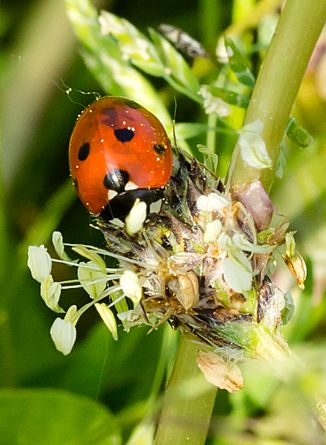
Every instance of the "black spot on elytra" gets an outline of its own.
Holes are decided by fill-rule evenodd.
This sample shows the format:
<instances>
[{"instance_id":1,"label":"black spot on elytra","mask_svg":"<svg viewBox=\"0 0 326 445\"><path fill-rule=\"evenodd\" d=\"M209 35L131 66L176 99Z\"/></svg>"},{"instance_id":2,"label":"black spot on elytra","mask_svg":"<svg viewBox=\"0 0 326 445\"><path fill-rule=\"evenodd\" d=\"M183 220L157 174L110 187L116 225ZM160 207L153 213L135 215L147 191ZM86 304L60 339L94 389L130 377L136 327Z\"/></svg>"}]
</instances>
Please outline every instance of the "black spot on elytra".
<instances>
[{"instance_id":1,"label":"black spot on elytra","mask_svg":"<svg viewBox=\"0 0 326 445\"><path fill-rule=\"evenodd\" d=\"M125 171L120 169L115 169L113 170L112 170L106 174L103 180L103 184L107 189L116 191L118 194L123 192L125 188L125 186L128 182L129 180L129 176L128 172Z\"/></svg>"},{"instance_id":2,"label":"black spot on elytra","mask_svg":"<svg viewBox=\"0 0 326 445\"><path fill-rule=\"evenodd\" d=\"M90 152L90 144L86 142L79 148L78 155L78 160L82 161L86 160Z\"/></svg>"},{"instance_id":3,"label":"black spot on elytra","mask_svg":"<svg viewBox=\"0 0 326 445\"><path fill-rule=\"evenodd\" d=\"M166 146L165 146L161 144L154 144L153 148L156 153L161 156L164 156L166 153Z\"/></svg>"},{"instance_id":4,"label":"black spot on elytra","mask_svg":"<svg viewBox=\"0 0 326 445\"><path fill-rule=\"evenodd\" d=\"M127 142L131 141L135 134L136 133L132 130L127 128L122 128L114 130L115 137L121 142Z\"/></svg>"}]
</instances>

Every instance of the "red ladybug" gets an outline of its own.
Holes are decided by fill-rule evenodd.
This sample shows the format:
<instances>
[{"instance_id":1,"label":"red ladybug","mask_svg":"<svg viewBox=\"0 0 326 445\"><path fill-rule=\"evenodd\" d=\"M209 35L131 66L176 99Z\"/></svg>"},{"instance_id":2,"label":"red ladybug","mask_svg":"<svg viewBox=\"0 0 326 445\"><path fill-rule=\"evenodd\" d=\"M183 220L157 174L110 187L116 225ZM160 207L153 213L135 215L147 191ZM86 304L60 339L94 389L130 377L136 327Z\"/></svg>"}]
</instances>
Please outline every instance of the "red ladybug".
<instances>
[{"instance_id":1,"label":"red ladybug","mask_svg":"<svg viewBox=\"0 0 326 445\"><path fill-rule=\"evenodd\" d=\"M154 115L135 102L124 98L107 96L95 101L86 108L77 121L70 140L69 149L69 160L71 175L80 199L91 214L109 219L125 217L129 212L134 202L138 198L150 204L160 198L164 187L170 179L172 168L172 151L171 144L162 125Z\"/></svg>"}]
</instances>

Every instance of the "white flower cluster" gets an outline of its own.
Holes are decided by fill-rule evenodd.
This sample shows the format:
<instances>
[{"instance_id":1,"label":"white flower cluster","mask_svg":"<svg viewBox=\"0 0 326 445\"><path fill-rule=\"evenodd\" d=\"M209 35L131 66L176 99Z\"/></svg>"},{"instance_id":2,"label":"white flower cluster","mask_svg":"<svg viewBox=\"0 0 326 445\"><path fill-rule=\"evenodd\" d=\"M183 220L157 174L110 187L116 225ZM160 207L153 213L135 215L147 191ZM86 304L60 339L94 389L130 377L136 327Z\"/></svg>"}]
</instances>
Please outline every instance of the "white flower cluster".
<instances>
[{"instance_id":1,"label":"white flower cluster","mask_svg":"<svg viewBox=\"0 0 326 445\"><path fill-rule=\"evenodd\" d=\"M225 192L221 182L195 161L189 161L180 153L177 173L173 175L166 189L162 210L147 216L143 203L137 200L125 223L120 225L99 218L94 221L107 242L107 250L85 245L64 243L60 232L54 232L52 240L58 259L52 259L44 246L30 246L28 264L34 279L40 283L41 296L49 308L58 313L66 312L63 318L55 319L50 332L56 348L64 354L69 354L76 340L76 323L87 309L94 305L114 339L118 338L117 319L121 322L126 331L139 324L148 324L152 330L166 321L212 346L225 359L226 373L236 359L247 357L265 357L286 348L278 329L279 325L288 321L291 314L291 299L277 288L270 278L276 259L282 257L295 277L299 286L303 287L306 271L303 259L296 251L293 234L287 233L288 223L274 216L271 201L259 181L231 194ZM65 312L59 304L62 290L81 287L88 295L91 301L78 309L73 303ZM52 277L52 262L59 262L75 268L77 277L72 280L57 282ZM217 366L215 357L202 356L198 364L205 369ZM117 267L107 267L107 258L118 261ZM79 255L79 259L70 259L67 249ZM243 383L237 379L237 387Z\"/></svg>"},{"instance_id":2,"label":"white flower cluster","mask_svg":"<svg viewBox=\"0 0 326 445\"><path fill-rule=\"evenodd\" d=\"M111 309L112 306L116 305L124 299L129 297L135 308L142 297L142 289L137 274L131 270L119 268L108 268L102 257L109 256L120 260L119 256L91 246L64 244L61 233L54 232L52 238L53 245L59 258L53 259L44 246L30 246L28 250L28 266L34 279L40 283L40 294L46 305L56 313L65 313L64 318L56 318L50 330L51 337L57 349L65 355L70 354L76 339L76 325L79 319L85 311L94 305L105 324L111 332L114 339L118 339L116 319ZM89 296L91 301L79 309L75 305L71 305L66 311L60 307L59 302L62 290L74 289L75 288L83 288ZM52 274L52 263L60 263L77 268L77 278L72 280L58 282L54 281ZM65 250L65 246L69 246L75 252L88 261L71 260ZM110 296L112 302L109 304L100 302Z\"/></svg>"}]
</instances>

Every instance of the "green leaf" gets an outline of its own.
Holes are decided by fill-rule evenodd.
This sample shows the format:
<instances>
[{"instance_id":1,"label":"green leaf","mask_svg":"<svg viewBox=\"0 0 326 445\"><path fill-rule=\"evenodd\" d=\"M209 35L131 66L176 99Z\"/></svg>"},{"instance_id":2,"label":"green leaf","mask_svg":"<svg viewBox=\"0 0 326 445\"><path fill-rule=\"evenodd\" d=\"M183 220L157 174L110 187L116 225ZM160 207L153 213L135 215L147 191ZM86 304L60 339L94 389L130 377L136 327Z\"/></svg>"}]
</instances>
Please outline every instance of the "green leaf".
<instances>
[{"instance_id":1,"label":"green leaf","mask_svg":"<svg viewBox=\"0 0 326 445\"><path fill-rule=\"evenodd\" d=\"M211 93L214 97L217 97L221 99L228 104L237 106L241 108L247 108L249 103L249 96L247 95L241 94L237 92L223 88L218 87L214 86L205 85L207 91Z\"/></svg>"},{"instance_id":2,"label":"green leaf","mask_svg":"<svg viewBox=\"0 0 326 445\"><path fill-rule=\"evenodd\" d=\"M280 149L278 157L276 161L275 171L275 175L277 178L282 179L284 175L285 170L287 165L287 161L285 152L283 144L281 144L280 147Z\"/></svg>"},{"instance_id":3,"label":"green leaf","mask_svg":"<svg viewBox=\"0 0 326 445\"><path fill-rule=\"evenodd\" d=\"M0 431L1 443L5 444L44 445L63 445L67 444L82 445L96 444L101 445L121 445L121 438L117 423L113 415L101 405L85 397L69 394L68 392L53 390L16 390L0 390Z\"/></svg>"},{"instance_id":4,"label":"green leaf","mask_svg":"<svg viewBox=\"0 0 326 445\"><path fill-rule=\"evenodd\" d=\"M170 42L161 35L152 29L150 29L150 34L163 64L165 68L165 79L174 87L198 102L200 102L200 98L197 94L200 86L198 80L185 60L182 56L173 46Z\"/></svg>"},{"instance_id":5,"label":"green leaf","mask_svg":"<svg viewBox=\"0 0 326 445\"><path fill-rule=\"evenodd\" d=\"M217 171L218 165L218 161L219 159L217 154L210 151L212 150L208 149L205 145L199 144L198 143L197 147L200 153L204 154L204 164L208 170L214 173L218 172Z\"/></svg>"},{"instance_id":6,"label":"green leaf","mask_svg":"<svg viewBox=\"0 0 326 445\"><path fill-rule=\"evenodd\" d=\"M230 67L239 81L241 83L247 86L252 88L255 83L255 78L250 69L248 60L246 59L231 39L225 36L224 42L225 40L225 45L227 52L229 60Z\"/></svg>"},{"instance_id":7,"label":"green leaf","mask_svg":"<svg viewBox=\"0 0 326 445\"><path fill-rule=\"evenodd\" d=\"M305 129L304 128L299 126L295 118L291 117L288 124L286 131L287 135L291 141L300 146L301 147L305 147L309 146L313 139L309 132Z\"/></svg>"},{"instance_id":8,"label":"green leaf","mask_svg":"<svg viewBox=\"0 0 326 445\"><path fill-rule=\"evenodd\" d=\"M207 124L197 123L190 123L185 122L181 123L176 123L175 125L175 129L177 141L179 138L183 139L187 139L195 137L206 133L207 129Z\"/></svg>"},{"instance_id":9,"label":"green leaf","mask_svg":"<svg viewBox=\"0 0 326 445\"><path fill-rule=\"evenodd\" d=\"M108 36L112 35L117 41L124 59L130 61L145 72L154 76L163 76L164 72L164 67L158 55L154 46L135 26L125 19L106 11L102 11L99 17L102 33Z\"/></svg>"},{"instance_id":10,"label":"green leaf","mask_svg":"<svg viewBox=\"0 0 326 445\"><path fill-rule=\"evenodd\" d=\"M284 295L284 307L281 312L281 316L283 325L285 325L290 321L293 316L295 308L293 298L290 292L286 292Z\"/></svg>"},{"instance_id":11,"label":"green leaf","mask_svg":"<svg viewBox=\"0 0 326 445\"><path fill-rule=\"evenodd\" d=\"M29 245L34 244L41 244L51 237L52 233L58 225L64 214L75 198L76 194L74 189L72 186L70 178L52 195L45 205L43 210L29 230L24 241L20 247L21 251L26 251Z\"/></svg>"}]
</instances>

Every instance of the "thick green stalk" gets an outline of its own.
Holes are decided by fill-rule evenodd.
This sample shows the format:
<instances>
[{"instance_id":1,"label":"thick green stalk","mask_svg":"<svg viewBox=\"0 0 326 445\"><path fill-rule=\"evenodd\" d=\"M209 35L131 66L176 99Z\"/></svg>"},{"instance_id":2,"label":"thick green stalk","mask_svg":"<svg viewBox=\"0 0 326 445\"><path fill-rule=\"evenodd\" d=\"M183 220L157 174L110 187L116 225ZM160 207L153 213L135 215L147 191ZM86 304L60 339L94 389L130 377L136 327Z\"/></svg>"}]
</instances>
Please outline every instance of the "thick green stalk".
<instances>
[{"instance_id":1,"label":"thick green stalk","mask_svg":"<svg viewBox=\"0 0 326 445\"><path fill-rule=\"evenodd\" d=\"M182 336L177 356L164 398L161 417L156 436L155 445L203 445L206 439L216 394L216 388L208 383L197 366L196 360L199 347L198 343L185 336Z\"/></svg>"},{"instance_id":2,"label":"thick green stalk","mask_svg":"<svg viewBox=\"0 0 326 445\"><path fill-rule=\"evenodd\" d=\"M269 155L275 165L279 152L280 144L286 128L289 116L297 94L306 68L312 52L326 19L326 0L288 0L283 10L275 33L259 74L245 118L245 125L258 119L263 123L264 127L262 135L265 141ZM234 151L228 175L228 186L241 186L258 179L262 181L267 191L269 191L273 180L274 169L257 169L250 167L242 160L238 145Z\"/></svg>"}]
</instances>

